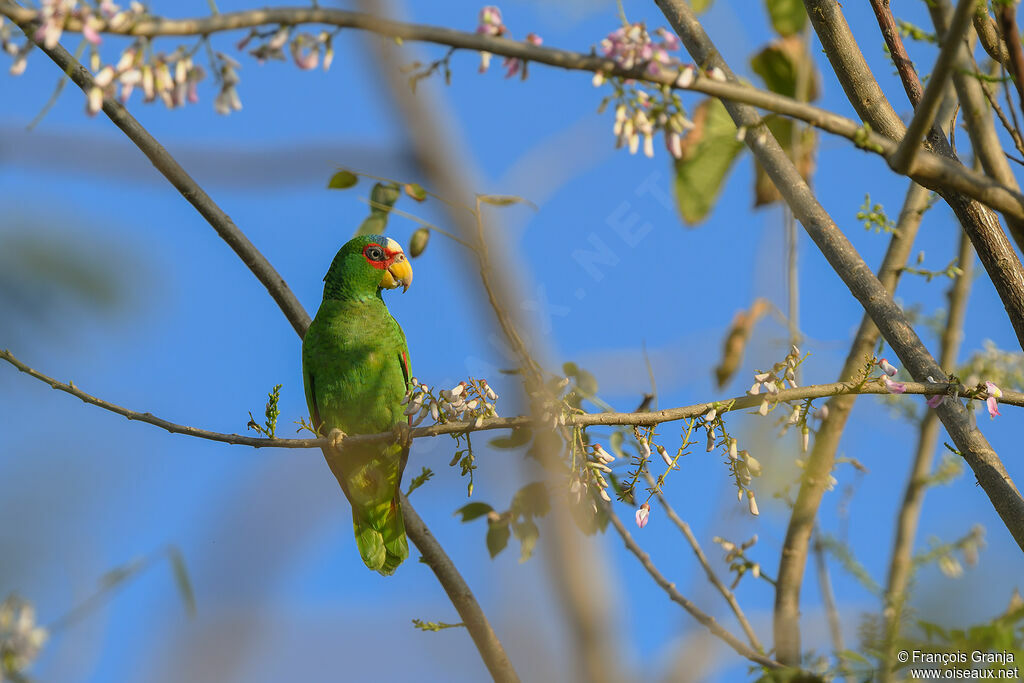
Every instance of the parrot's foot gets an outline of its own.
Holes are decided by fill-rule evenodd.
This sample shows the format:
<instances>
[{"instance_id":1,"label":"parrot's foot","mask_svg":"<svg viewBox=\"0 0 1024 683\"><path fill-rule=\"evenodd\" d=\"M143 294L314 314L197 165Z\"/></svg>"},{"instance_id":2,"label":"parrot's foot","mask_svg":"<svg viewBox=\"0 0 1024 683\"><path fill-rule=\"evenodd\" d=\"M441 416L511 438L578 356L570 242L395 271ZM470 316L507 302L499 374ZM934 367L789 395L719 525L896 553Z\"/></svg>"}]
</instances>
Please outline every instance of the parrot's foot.
<instances>
[{"instance_id":1,"label":"parrot's foot","mask_svg":"<svg viewBox=\"0 0 1024 683\"><path fill-rule=\"evenodd\" d=\"M412 443L411 428L409 424L405 422L400 422L395 424L392 430L396 441L404 449L408 449Z\"/></svg>"},{"instance_id":2,"label":"parrot's foot","mask_svg":"<svg viewBox=\"0 0 1024 683\"><path fill-rule=\"evenodd\" d=\"M328 446L335 450L340 450L343 441L347 435L339 429L333 427L327 436Z\"/></svg>"}]
</instances>

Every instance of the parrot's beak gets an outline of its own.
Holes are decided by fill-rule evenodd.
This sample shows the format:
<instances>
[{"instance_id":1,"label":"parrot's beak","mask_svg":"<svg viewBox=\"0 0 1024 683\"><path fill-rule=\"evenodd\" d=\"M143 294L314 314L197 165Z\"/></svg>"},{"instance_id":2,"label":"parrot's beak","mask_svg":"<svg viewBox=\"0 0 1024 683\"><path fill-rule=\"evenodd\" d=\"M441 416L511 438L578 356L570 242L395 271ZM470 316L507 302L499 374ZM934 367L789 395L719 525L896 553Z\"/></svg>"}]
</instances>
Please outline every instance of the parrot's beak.
<instances>
[{"instance_id":1,"label":"parrot's beak","mask_svg":"<svg viewBox=\"0 0 1024 683\"><path fill-rule=\"evenodd\" d=\"M399 254L391 265L385 271L380 283L381 288L393 289L402 286L403 292L407 291L413 280L413 272L410 264L404 254Z\"/></svg>"}]
</instances>

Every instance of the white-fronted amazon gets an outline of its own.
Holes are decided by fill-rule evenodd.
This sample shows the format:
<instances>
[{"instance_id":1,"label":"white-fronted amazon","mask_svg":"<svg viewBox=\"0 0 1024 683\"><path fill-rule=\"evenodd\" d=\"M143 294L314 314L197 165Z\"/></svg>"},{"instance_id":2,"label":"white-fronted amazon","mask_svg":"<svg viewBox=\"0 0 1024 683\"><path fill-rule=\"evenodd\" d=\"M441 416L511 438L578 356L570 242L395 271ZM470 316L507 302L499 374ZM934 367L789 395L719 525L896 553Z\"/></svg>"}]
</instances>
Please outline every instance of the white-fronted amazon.
<instances>
[{"instance_id":1,"label":"white-fronted amazon","mask_svg":"<svg viewBox=\"0 0 1024 683\"><path fill-rule=\"evenodd\" d=\"M328 463L352 506L354 528L358 548L367 567L389 576L409 554L398 490L408 455L408 443L383 442L341 445L344 435L407 431L408 421L402 402L407 392L410 375L409 356L404 332L383 304L382 289L409 288L413 271L401 247L394 240L378 235L360 235L346 243L338 252L326 274L323 301L303 340L303 371L307 403L313 425L333 444L323 450Z\"/></svg>"}]
</instances>

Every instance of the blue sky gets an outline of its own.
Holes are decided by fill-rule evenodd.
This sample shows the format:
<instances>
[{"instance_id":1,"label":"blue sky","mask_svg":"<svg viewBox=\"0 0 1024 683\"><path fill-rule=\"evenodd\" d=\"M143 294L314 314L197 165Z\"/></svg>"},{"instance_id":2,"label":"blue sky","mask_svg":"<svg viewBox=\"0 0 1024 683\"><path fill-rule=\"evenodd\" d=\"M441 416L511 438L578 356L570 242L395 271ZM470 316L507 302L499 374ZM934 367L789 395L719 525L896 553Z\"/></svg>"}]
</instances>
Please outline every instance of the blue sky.
<instances>
[{"instance_id":1,"label":"blue sky","mask_svg":"<svg viewBox=\"0 0 1024 683\"><path fill-rule=\"evenodd\" d=\"M458 620L427 568L412 560L388 580L364 570L352 542L348 506L318 452L254 450L176 436L100 411L8 369L1 370L0 593L16 591L35 602L45 624L91 594L103 572L172 544L182 549L194 583L199 613L187 618L166 564L157 564L83 621L54 635L33 671L41 681L408 679L476 681L486 674L463 630L420 634L409 620ZM534 66L526 83L476 71L476 55L458 54L451 87L432 82L473 157L468 173L478 191L523 195L540 206L499 214L509 263L523 271L525 308L552 368L570 359L593 371L611 405L631 410L649 386L640 347L647 343L664 407L741 394L751 373L785 355L785 329L763 320L737 378L720 393L710 375L732 315L761 295L785 307L781 209L751 210L752 163L741 157L710 220L696 229L683 228L669 202L671 166L660 145L653 161L614 150L610 114L595 113L601 96L586 75ZM190 425L243 433L249 412L261 413L267 390L281 382L281 431L304 414L298 338L264 290L214 232L106 119L85 117L82 95L70 87L34 132L23 130L48 98L60 72L37 51L22 78L0 77L0 169L0 238L29 231L58 241L110 275L121 295L109 311L52 302L46 325L18 316L0 327L0 343L31 366L116 403ZM325 268L365 214L369 184L344 193L323 189L336 164L415 181L405 137L365 53L365 37L345 30L330 73L242 58L242 111L225 118L212 112L213 85L201 86L202 103L175 112L131 100L130 109L204 187L278 269L311 314L317 310ZM564 674L567 645L541 557L520 566L515 548L490 561L481 523L461 525L450 514L465 502L465 482L448 466L453 442L443 438L415 442L409 473L429 465L438 476L413 496L419 510L466 576L526 680ZM459 246L436 236L415 266L415 287L386 301L408 336L415 375L434 385L484 373L503 396L502 414L518 413L489 318L479 316L478 286ZM821 527L848 541L877 580L884 581L894 516L917 432L874 398L860 400L840 449L872 470L866 477L840 467L839 486L822 504ZM762 539L752 553L773 576L787 517L784 505L770 498L771 483L792 470L796 438L777 440L767 421L736 415L729 424L766 466L760 519L745 514L718 457L694 452L668 487L669 497L721 569L713 536ZM989 530L981 564L956 582L927 569L919 577L915 602L925 617L977 622L1003 610L1021 570L1020 554L970 474L928 494L918 539L960 537L978 520ZM731 680L746 669L660 592L612 536L596 539L608 559L618 642L626 661L645 678L663 674L680 653L709 680ZM864 230L854 216L867 192L895 218L907 186L877 159L827 136L821 139L814 185L820 199L871 266L880 262L886 238ZM801 304L806 382L833 382L862 312L809 241L801 236ZM538 32L549 45L586 51L617 24L614 4L522 2L501 4L512 35ZM639 539L682 592L737 631L681 538L657 509ZM737 0L715 0L705 26L735 70L750 75L747 58L771 37L766 19ZM972 291L962 358L988 338L1011 350L1016 343L991 285L981 276ZM481 451L474 498L503 508L524 477L518 453ZM867 7L847 2L847 17L898 112L908 110ZM941 204L927 214L918 243L929 267L943 268L956 251L956 224ZM851 647L861 612L878 610L874 598L833 564L832 579ZM408 8L415 21L473 30L478 4L448 1ZM746 578L737 593L764 641L770 642L771 587ZM806 647L827 650L817 585L811 570L802 593ZM1010 411L983 429L1012 474L1021 477L1011 426L1020 420ZM946 281L906 277L897 296L930 311L942 304ZM596 279L572 256L597 238L620 258ZM834 78L823 77L823 107L853 114ZM194 0L152 7L181 17L205 14L207 3ZM626 2L629 18L662 25L653 3ZM651 227L630 247L615 230L624 220ZM404 242L416 225L395 217L388 233ZM406 202L404 207L444 226L445 214ZM418 45L408 53L438 57L440 49ZM234 37L223 36L216 45L230 52ZM905 18L927 24L918 8ZM222 12L246 5L221 1ZM927 65L932 53L911 54Z\"/></svg>"}]
</instances>

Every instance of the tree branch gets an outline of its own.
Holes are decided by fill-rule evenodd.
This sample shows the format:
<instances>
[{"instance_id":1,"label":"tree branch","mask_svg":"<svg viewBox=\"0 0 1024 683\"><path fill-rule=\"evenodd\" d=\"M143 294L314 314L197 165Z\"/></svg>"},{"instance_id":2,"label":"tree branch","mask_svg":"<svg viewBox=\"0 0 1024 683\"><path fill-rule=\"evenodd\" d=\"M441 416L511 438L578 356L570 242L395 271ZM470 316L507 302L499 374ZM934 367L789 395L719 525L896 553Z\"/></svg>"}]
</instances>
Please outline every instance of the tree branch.
<instances>
[{"instance_id":1,"label":"tree branch","mask_svg":"<svg viewBox=\"0 0 1024 683\"><path fill-rule=\"evenodd\" d=\"M715 587L727 602L744 632L751 646L759 652L763 652L764 648L740 606L734 594L719 578L708 561L699 543L688 524L677 514L664 495L661 488L657 486L656 481L646 469L644 475L649 485L655 491L655 495L668 517L679 529L686 539L711 584Z\"/></svg>"},{"instance_id":2,"label":"tree branch","mask_svg":"<svg viewBox=\"0 0 1024 683\"><path fill-rule=\"evenodd\" d=\"M837 0L804 0L805 6L825 52L853 107L871 126L893 140L900 140L905 132L902 122L886 99L869 68L846 22ZM972 201L967 197L989 204L975 195L962 190L950 191L950 186L939 188L915 177L922 184L937 190L951 207L964 229L969 234L977 252L1007 311L1020 345L1024 349L1024 268L995 217L984 207ZM928 138L928 145L936 152L959 165L954 152L943 135L934 129ZM1017 213L1005 213L1018 219ZM1017 245L1024 250L1024 242Z\"/></svg>"},{"instance_id":3,"label":"tree branch","mask_svg":"<svg viewBox=\"0 0 1024 683\"><path fill-rule=\"evenodd\" d=\"M400 502L407 534L413 539L423 556L423 560L433 571L460 616L483 659L494 681L516 683L519 679L498 638L472 592L449 557L412 506L405 494L400 491Z\"/></svg>"},{"instance_id":4,"label":"tree branch","mask_svg":"<svg viewBox=\"0 0 1024 683\"><path fill-rule=\"evenodd\" d=\"M938 441L940 424L934 412L930 411L922 417L916 450L896 522L896 533L888 573L884 604L885 642L886 659L881 672L881 681L891 680L891 663L902 617L906 591L912 565L912 552L921 510ZM962 272L952 284L948 293L949 305L946 322L940 342L940 361L943 367L951 367L955 364L963 334L963 329L973 276L974 251L969 240L962 232L959 241L958 264Z\"/></svg>"},{"instance_id":5,"label":"tree branch","mask_svg":"<svg viewBox=\"0 0 1024 683\"><path fill-rule=\"evenodd\" d=\"M109 33L150 37L200 35L277 23L288 25L318 23L360 29L403 40L429 42L459 49L475 50L571 70L594 72L682 90L689 90L749 104L803 121L824 131L847 138L866 151L883 156L888 162L902 134L903 125L892 111L898 134L889 134L886 127L871 126L882 135L867 132L862 124L796 99L736 83L722 83L698 75L693 84L685 88L676 84L676 74L649 75L644 64L628 70L606 58L439 27L412 24L382 19L366 14L336 10L305 8L282 8L221 14L206 18L177 20L159 19L139 23ZM960 192L1003 213L1024 220L1024 195L977 172L930 152L921 151L905 174L931 189ZM18 22L35 21L35 12L12 4L9 0L0 0L0 12ZM80 30L80 22L69 18L67 30ZM91 79L74 81L86 91L92 84Z\"/></svg>"},{"instance_id":6,"label":"tree branch","mask_svg":"<svg viewBox=\"0 0 1024 683\"><path fill-rule=\"evenodd\" d=\"M903 173L911 164L927 131L931 129L940 104L947 79L961 51L961 41L969 26L977 0L959 0L948 29L942 37L942 45L928 82L919 103L915 107L915 113L897 149L890 158L890 166L898 173Z\"/></svg>"},{"instance_id":7,"label":"tree branch","mask_svg":"<svg viewBox=\"0 0 1024 683\"><path fill-rule=\"evenodd\" d=\"M258 279L263 283L299 336L303 338L310 321L308 315L283 279L244 234L177 162L120 103L111 98L104 98L103 111L137 146L232 248ZM429 533L425 525L416 517L420 523L407 527L408 536L419 549L444 589L466 621L467 628L496 681L518 681L500 643L455 566ZM92 75L59 44L52 49L39 46L78 86L87 91L93 84ZM169 426L180 427L180 433L201 436L190 428L162 421L157 425L172 431ZM50 385L87 400L72 387L55 381ZM0 11L11 16L12 6L7 0L0 0ZM157 418L134 412L134 419L154 423ZM22 22L18 25L32 41L33 32L30 26ZM232 438L245 439L234 435L219 435L215 440L233 443ZM12 356L4 351L3 358L11 362ZM96 400L88 402L110 409ZM472 620L466 619L464 613L473 615ZM113 410L125 415L125 409ZM274 440L279 442L296 440Z\"/></svg>"},{"instance_id":8,"label":"tree branch","mask_svg":"<svg viewBox=\"0 0 1024 683\"><path fill-rule=\"evenodd\" d=\"M1016 18L1016 3L1011 1L998 4L997 15L1002 35L1009 54L1008 64L1013 76L1021 106L1024 107L1024 66L1024 50L1022 46Z\"/></svg>"},{"instance_id":9,"label":"tree branch","mask_svg":"<svg viewBox=\"0 0 1024 683\"><path fill-rule=\"evenodd\" d=\"M0 350L0 358L19 370L57 390L67 393L83 401L132 420L152 425L170 432L223 443L261 448L284 448L293 449L322 448L328 444L325 438L266 438L216 432L175 423L146 412L135 411L96 397L78 388L73 382L63 383L28 366L7 350ZM651 412L614 412L588 413L566 416L566 425L583 427L600 426L651 426L700 416L715 407L720 414L759 406L764 397L744 395L721 401L714 401ZM861 382L841 382L780 390L773 399L776 404L833 396L861 394L885 395L890 393L879 379ZM535 421L531 416L486 419L478 425L471 422L450 422L410 429L412 439L532 426ZM984 399L978 389L943 383L927 383L905 382L906 395L921 395L956 394L962 397ZM393 431L375 434L354 434L345 436L341 446L378 442L389 442L395 439ZM1024 407L1024 393L1004 390L999 402L1005 405Z\"/></svg>"},{"instance_id":10,"label":"tree branch","mask_svg":"<svg viewBox=\"0 0 1024 683\"><path fill-rule=\"evenodd\" d=\"M945 375L917 336L901 310L818 201L776 140L751 107L733 102L724 103L737 126L746 127L745 141L832 267L863 306L897 355L915 378L935 377ZM1024 502L999 458L980 432L972 425L969 413L954 401L945 401L937 409L947 430L972 468L1001 518L1019 545L1024 549ZM736 79L706 34L685 0L655 0L698 64L721 68L729 80ZM776 648L781 662L788 664L799 663L799 643L777 643Z\"/></svg>"},{"instance_id":11,"label":"tree branch","mask_svg":"<svg viewBox=\"0 0 1024 683\"><path fill-rule=\"evenodd\" d=\"M775 641L794 644L785 648L799 651L800 633L799 627L800 599L809 546L816 523L817 513L833 468L843 433L856 399L855 394L833 397L826 405L828 411L815 436L789 521L780 555L774 612ZM878 277L888 293L894 292L910 253L929 200L929 192L921 186L912 183L907 192L897 225L878 272ZM869 315L865 312L839 375L841 381L854 381L863 370L865 356L871 354L880 334Z\"/></svg>"},{"instance_id":12,"label":"tree branch","mask_svg":"<svg viewBox=\"0 0 1024 683\"><path fill-rule=\"evenodd\" d=\"M131 140L156 168L207 221L265 287L277 303L297 333L302 336L309 324L309 317L282 277L228 216L148 131L115 99L107 97L103 102L103 111L118 128ZM95 84L89 71L59 44L52 49L36 44L77 85L86 93ZM35 42L32 27L24 17L26 11L5 0L0 0L0 11L15 21L29 39Z\"/></svg>"},{"instance_id":13,"label":"tree branch","mask_svg":"<svg viewBox=\"0 0 1024 683\"><path fill-rule=\"evenodd\" d=\"M678 591L674 583L668 581L653 563L650 557L637 543L609 503L603 503L604 509L614 527L621 537L627 549L637 557L641 564L654 580L656 584L664 590L672 601L678 604L713 634L725 642L742 656L754 662L771 669L778 669L784 665L750 648L724 628L712 617L701 610Z\"/></svg>"}]
</instances>

